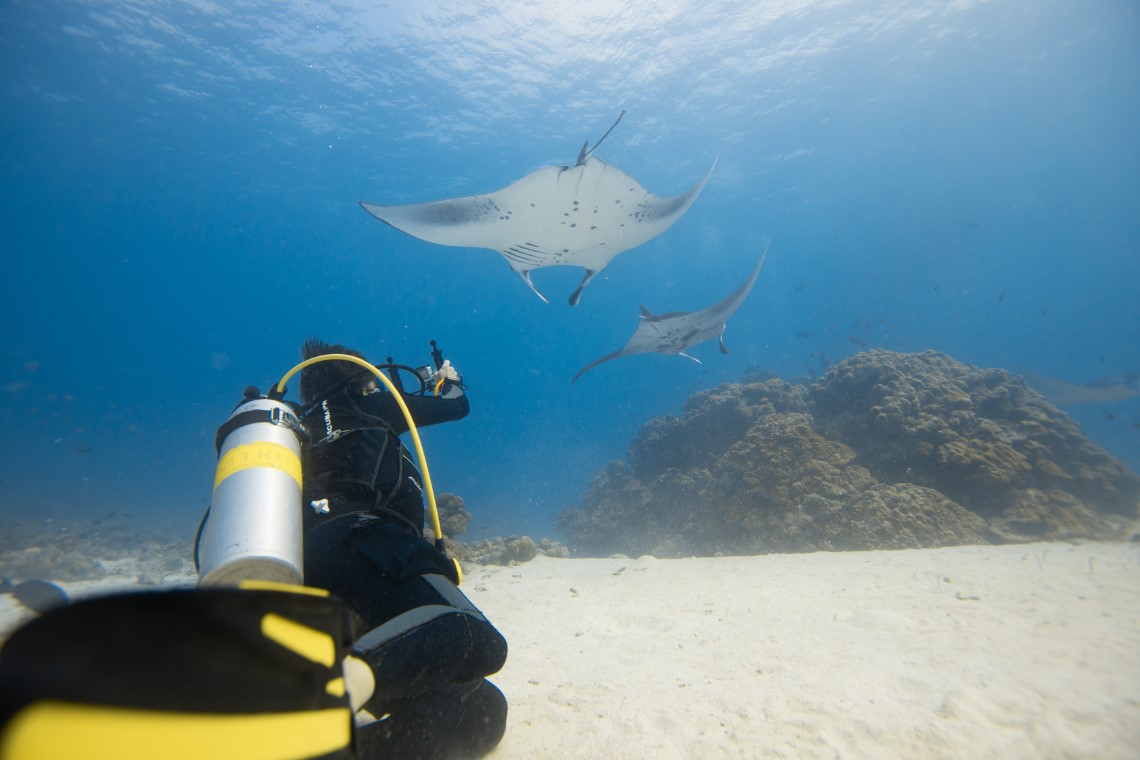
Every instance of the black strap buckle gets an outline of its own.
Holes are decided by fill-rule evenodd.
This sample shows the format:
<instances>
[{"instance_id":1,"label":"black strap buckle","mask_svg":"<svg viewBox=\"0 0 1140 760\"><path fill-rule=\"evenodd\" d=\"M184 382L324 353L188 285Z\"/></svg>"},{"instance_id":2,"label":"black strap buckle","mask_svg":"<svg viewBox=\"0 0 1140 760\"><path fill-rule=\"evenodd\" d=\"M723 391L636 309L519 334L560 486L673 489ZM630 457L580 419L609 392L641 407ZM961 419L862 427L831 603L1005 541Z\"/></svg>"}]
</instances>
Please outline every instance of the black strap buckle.
<instances>
[{"instance_id":1,"label":"black strap buckle","mask_svg":"<svg viewBox=\"0 0 1140 760\"><path fill-rule=\"evenodd\" d=\"M245 411L233 416L218 428L215 439L216 450L220 455L220 450L227 436L235 430L246 425L264 422L288 428L297 436L302 443L308 440L308 430L295 414L278 406L275 406L268 410L262 409Z\"/></svg>"}]
</instances>

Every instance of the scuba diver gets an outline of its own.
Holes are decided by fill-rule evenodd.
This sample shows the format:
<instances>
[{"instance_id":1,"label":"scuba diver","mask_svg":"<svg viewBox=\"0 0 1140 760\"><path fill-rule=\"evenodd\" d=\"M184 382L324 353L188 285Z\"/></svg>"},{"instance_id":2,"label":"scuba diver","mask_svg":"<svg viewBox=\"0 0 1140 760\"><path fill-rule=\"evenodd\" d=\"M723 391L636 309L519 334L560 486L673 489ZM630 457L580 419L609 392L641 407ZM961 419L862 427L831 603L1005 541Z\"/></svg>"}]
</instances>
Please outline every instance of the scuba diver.
<instances>
[{"instance_id":1,"label":"scuba diver","mask_svg":"<svg viewBox=\"0 0 1140 760\"><path fill-rule=\"evenodd\" d=\"M434 497L416 427L460 419L470 410L461 378L432 341L434 365L417 369L387 363L385 378L356 351L310 339L302 347L303 360L264 397L252 387L217 434L219 461L211 507L202 521L199 587L95 596L54 610L19 628L0 648L0 760L65 757L106 758L474 758L495 748L505 731L507 700L485 677L501 669L507 654L506 640L459 590L461 568L444 554ZM301 403L283 402L286 379L300 369ZM432 510L435 544L423 537L425 492ZM410 431L421 459L422 474L399 438ZM401 370L415 377L416 388L405 390Z\"/></svg>"},{"instance_id":2,"label":"scuba diver","mask_svg":"<svg viewBox=\"0 0 1140 760\"><path fill-rule=\"evenodd\" d=\"M371 758L373 746L396 757L478 755L496 746L505 728L506 703L500 692L482 677L500 670L507 652L506 641L460 591L457 565L423 537L425 510L422 477L399 436L409 431L392 392L384 390L369 372L342 360L314 364L302 370L300 385L302 421L312 437L304 462L304 567L306 583L333 592L362 618L366 632L351 647L354 654L369 664L376 676L375 693L364 709L382 719L360 727L357 738ZM397 368L389 364L387 369L418 427L461 419L468 414L469 404L459 376L432 341L435 371L413 370L421 387L405 393ZM344 347L309 339L302 348L303 360L331 354L363 355Z\"/></svg>"}]
</instances>

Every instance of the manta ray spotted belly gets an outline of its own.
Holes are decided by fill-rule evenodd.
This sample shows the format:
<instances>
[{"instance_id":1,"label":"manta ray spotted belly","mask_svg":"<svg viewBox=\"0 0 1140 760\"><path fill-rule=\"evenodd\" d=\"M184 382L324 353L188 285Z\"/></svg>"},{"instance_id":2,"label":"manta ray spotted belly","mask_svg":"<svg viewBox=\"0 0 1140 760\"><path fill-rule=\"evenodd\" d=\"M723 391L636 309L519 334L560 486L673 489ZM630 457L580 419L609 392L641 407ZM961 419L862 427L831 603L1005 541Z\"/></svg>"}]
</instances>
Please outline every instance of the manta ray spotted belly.
<instances>
[{"instance_id":1,"label":"manta ray spotted belly","mask_svg":"<svg viewBox=\"0 0 1140 760\"><path fill-rule=\"evenodd\" d=\"M704 187L717 161L687 192L671 197L657 197L620 169L594 157L584 147L575 166L546 166L495 192L409 205L382 205L360 202L366 212L395 228L417 238L440 245L485 248L497 251L543 301L548 301L530 279L532 269L562 265L583 267L586 271L581 283L569 298L570 305L577 305L584 287L618 255L663 233L689 209Z\"/></svg>"}]
</instances>

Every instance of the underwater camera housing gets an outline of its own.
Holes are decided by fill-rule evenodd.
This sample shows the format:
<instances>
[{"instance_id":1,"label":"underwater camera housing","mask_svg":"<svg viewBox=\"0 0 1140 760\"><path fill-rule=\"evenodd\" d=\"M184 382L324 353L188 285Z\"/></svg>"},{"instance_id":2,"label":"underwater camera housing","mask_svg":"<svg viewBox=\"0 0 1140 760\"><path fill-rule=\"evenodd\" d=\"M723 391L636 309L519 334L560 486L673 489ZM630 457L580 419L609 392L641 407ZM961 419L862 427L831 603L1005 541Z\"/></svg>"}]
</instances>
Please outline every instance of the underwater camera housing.
<instances>
[{"instance_id":1,"label":"underwater camera housing","mask_svg":"<svg viewBox=\"0 0 1140 760\"><path fill-rule=\"evenodd\" d=\"M436 368L431 365L425 365L415 369L415 374L419 379L423 387L430 388L436 371Z\"/></svg>"},{"instance_id":2,"label":"underwater camera housing","mask_svg":"<svg viewBox=\"0 0 1140 760\"><path fill-rule=\"evenodd\" d=\"M301 585L303 578L302 485L301 446L305 430L293 408L281 401L261 396L251 398L247 395L217 432L218 461L211 504L201 535L199 551L199 586L235 585L248 579Z\"/></svg>"}]
</instances>

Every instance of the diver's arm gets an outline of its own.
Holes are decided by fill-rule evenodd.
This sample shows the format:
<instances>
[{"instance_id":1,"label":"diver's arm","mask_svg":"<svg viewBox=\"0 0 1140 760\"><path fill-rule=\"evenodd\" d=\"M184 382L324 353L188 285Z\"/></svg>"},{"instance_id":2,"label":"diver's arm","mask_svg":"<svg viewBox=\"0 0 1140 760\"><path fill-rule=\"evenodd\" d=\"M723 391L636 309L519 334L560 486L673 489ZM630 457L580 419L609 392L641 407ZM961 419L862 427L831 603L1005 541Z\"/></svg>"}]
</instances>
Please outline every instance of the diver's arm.
<instances>
[{"instance_id":1,"label":"diver's arm","mask_svg":"<svg viewBox=\"0 0 1140 760\"><path fill-rule=\"evenodd\" d=\"M467 416L470 410L468 398L456 384L453 388L458 391L458 395L449 397L425 395L421 396L404 396L404 400L408 407L417 426L427 426L457 420Z\"/></svg>"},{"instance_id":2,"label":"diver's arm","mask_svg":"<svg viewBox=\"0 0 1140 760\"><path fill-rule=\"evenodd\" d=\"M400 394L418 428L458 420L467 416L470 410L469 402L460 382L446 380L440 388L440 395L433 395L431 390L423 394ZM406 432L408 428L398 404L389 392L377 392L364 397L359 403L366 411L388 421L399 435Z\"/></svg>"}]
</instances>

